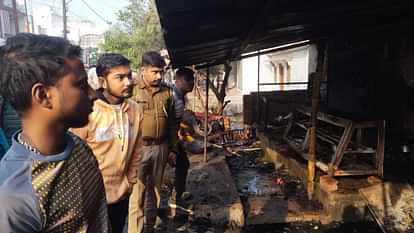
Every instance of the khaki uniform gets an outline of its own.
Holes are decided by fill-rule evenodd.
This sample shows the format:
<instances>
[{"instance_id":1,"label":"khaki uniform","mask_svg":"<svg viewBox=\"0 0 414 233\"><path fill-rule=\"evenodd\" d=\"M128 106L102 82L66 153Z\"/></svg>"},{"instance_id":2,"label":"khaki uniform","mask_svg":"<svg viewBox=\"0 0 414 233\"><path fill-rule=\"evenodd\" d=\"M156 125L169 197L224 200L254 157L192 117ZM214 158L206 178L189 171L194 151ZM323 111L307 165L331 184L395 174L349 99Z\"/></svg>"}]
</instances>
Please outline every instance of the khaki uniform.
<instances>
[{"instance_id":1,"label":"khaki uniform","mask_svg":"<svg viewBox=\"0 0 414 233\"><path fill-rule=\"evenodd\" d=\"M169 144L169 138L175 132L168 127L175 125L173 113L173 98L170 88L163 86L155 88L149 86L140 78L135 88L133 100L137 102L143 112L142 131L143 150L138 167L138 182L133 187L133 191L130 200L128 226L128 233L139 233L144 232L144 228L151 232L155 223L157 210L160 204L160 187L162 182L164 170L168 157L168 151L173 148ZM147 215L144 215L145 192L149 193L147 204L148 210L146 211Z\"/></svg>"}]
</instances>

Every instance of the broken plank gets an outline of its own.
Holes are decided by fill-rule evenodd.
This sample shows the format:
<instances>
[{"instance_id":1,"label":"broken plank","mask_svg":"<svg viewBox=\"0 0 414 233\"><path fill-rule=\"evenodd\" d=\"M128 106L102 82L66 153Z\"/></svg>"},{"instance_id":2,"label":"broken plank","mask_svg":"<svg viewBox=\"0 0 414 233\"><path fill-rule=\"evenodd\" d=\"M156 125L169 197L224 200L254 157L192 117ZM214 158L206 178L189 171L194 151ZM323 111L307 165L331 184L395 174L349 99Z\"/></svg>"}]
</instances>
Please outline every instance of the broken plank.
<instances>
[{"instance_id":1,"label":"broken plank","mask_svg":"<svg viewBox=\"0 0 414 233\"><path fill-rule=\"evenodd\" d=\"M309 157L307 153L305 153L300 149L292 142L288 139L286 138L284 139L291 148L300 155L306 160L309 160ZM315 164L316 166L323 171L326 172L329 170L329 166L325 163L321 161L317 160L316 159Z\"/></svg>"},{"instance_id":2,"label":"broken plank","mask_svg":"<svg viewBox=\"0 0 414 233\"><path fill-rule=\"evenodd\" d=\"M345 151L345 154L373 154L377 153L376 150L370 149L363 149L359 150L349 150Z\"/></svg>"},{"instance_id":3,"label":"broken plank","mask_svg":"<svg viewBox=\"0 0 414 233\"><path fill-rule=\"evenodd\" d=\"M350 121L341 117L333 116L329 114L321 112L318 112L317 117L318 120L321 120L340 127L344 128L348 125ZM298 110L297 111L301 113L310 117L311 113L309 108L301 107L296 109Z\"/></svg>"},{"instance_id":4,"label":"broken plank","mask_svg":"<svg viewBox=\"0 0 414 233\"><path fill-rule=\"evenodd\" d=\"M240 152L240 151L244 152L248 152L261 151L264 149L260 148L244 148L246 149L242 149L236 150L236 152Z\"/></svg>"},{"instance_id":5,"label":"broken plank","mask_svg":"<svg viewBox=\"0 0 414 233\"><path fill-rule=\"evenodd\" d=\"M376 169L374 170L339 170L335 171L334 176L355 176L372 175L377 175L377 171Z\"/></svg>"},{"instance_id":6,"label":"broken plank","mask_svg":"<svg viewBox=\"0 0 414 233\"><path fill-rule=\"evenodd\" d=\"M322 140L328 143L335 145L338 143L338 139L335 138L326 134L325 134L318 129L317 130L317 137ZM309 129L304 125L305 124L300 123L295 123L296 125L305 130Z\"/></svg>"}]
</instances>

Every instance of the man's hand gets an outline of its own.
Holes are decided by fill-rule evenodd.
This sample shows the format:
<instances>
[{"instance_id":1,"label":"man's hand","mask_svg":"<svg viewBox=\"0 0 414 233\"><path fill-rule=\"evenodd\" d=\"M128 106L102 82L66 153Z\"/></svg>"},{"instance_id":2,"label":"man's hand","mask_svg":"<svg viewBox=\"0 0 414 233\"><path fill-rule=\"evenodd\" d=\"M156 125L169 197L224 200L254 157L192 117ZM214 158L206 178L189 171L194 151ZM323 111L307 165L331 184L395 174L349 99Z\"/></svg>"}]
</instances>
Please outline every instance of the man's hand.
<instances>
[{"instance_id":1,"label":"man's hand","mask_svg":"<svg viewBox=\"0 0 414 233\"><path fill-rule=\"evenodd\" d=\"M170 152L168 156L168 160L167 160L169 165L173 167L177 166L176 165L176 161L177 155L175 152Z\"/></svg>"}]
</instances>

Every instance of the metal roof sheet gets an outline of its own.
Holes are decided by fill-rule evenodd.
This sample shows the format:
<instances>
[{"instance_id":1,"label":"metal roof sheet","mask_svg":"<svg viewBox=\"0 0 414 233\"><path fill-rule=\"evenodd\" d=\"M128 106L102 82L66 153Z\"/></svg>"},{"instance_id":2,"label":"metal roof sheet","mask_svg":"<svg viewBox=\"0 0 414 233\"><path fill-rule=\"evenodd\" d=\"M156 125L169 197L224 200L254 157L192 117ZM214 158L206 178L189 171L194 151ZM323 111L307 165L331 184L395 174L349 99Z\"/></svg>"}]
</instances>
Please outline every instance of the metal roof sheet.
<instances>
[{"instance_id":1,"label":"metal roof sheet","mask_svg":"<svg viewBox=\"0 0 414 233\"><path fill-rule=\"evenodd\" d=\"M239 58L241 54L304 40L317 40L333 36L362 33L368 30L388 25L412 17L413 4L409 1L399 0L390 1L380 0L338 0L334 1L330 0L206 0L202 1L192 0L156 0L157 7L166 43L174 66L221 63Z\"/></svg>"}]
</instances>

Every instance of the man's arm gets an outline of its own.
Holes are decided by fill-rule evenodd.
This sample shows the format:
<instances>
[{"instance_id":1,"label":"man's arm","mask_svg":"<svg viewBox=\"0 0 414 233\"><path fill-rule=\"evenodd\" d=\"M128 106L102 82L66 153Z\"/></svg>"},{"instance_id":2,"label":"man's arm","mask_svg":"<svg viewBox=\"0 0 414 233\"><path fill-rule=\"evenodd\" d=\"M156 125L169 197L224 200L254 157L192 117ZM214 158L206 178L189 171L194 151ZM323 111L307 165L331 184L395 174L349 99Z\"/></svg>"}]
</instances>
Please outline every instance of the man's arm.
<instances>
[{"instance_id":1,"label":"man's arm","mask_svg":"<svg viewBox=\"0 0 414 233\"><path fill-rule=\"evenodd\" d=\"M168 116L167 123L168 131L169 151L172 152L177 153L178 140L178 136L179 122L181 120L176 117L175 103L173 95L171 95L169 100L168 109Z\"/></svg>"},{"instance_id":2,"label":"man's arm","mask_svg":"<svg viewBox=\"0 0 414 233\"><path fill-rule=\"evenodd\" d=\"M13 193L4 191L0 191L0 201L1 205L0 212L0 228L2 233L38 233L42 232L42 224L39 210L34 200L29 198L24 194Z\"/></svg>"},{"instance_id":3,"label":"man's arm","mask_svg":"<svg viewBox=\"0 0 414 233\"><path fill-rule=\"evenodd\" d=\"M137 168L142 155L143 144L142 137L142 115L140 115L138 132L136 141L135 143L134 150L127 169L127 177L129 184L133 184L137 182Z\"/></svg>"},{"instance_id":4,"label":"man's arm","mask_svg":"<svg viewBox=\"0 0 414 233\"><path fill-rule=\"evenodd\" d=\"M71 128L68 130L80 138L85 141L87 141L88 133L89 129L88 128L89 124L81 128Z\"/></svg>"}]
</instances>

